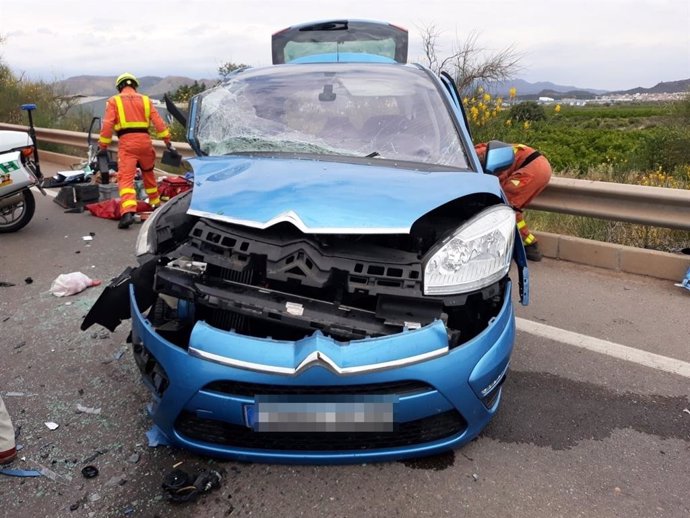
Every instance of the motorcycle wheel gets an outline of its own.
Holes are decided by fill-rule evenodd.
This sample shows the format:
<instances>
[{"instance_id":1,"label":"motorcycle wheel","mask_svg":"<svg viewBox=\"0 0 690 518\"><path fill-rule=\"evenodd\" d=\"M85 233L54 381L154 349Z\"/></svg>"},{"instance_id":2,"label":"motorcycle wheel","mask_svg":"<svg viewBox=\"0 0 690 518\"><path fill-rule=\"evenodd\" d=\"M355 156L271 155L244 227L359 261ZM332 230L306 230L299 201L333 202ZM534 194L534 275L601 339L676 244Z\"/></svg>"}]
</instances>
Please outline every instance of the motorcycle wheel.
<instances>
[{"instance_id":1,"label":"motorcycle wheel","mask_svg":"<svg viewBox=\"0 0 690 518\"><path fill-rule=\"evenodd\" d=\"M30 189L24 189L21 194L23 199L15 204L4 208L0 208L0 233L8 233L17 231L27 225L33 216L35 211L35 199Z\"/></svg>"}]
</instances>

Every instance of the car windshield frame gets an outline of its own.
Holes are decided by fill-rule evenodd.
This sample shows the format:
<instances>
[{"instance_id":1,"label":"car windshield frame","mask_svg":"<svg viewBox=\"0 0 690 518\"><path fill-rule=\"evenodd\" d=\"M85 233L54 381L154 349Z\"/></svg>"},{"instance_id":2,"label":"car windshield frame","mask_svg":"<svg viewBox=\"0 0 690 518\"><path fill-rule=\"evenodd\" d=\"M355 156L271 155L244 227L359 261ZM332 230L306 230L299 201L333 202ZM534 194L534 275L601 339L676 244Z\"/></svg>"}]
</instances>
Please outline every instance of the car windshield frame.
<instances>
[{"instance_id":1,"label":"car windshield frame","mask_svg":"<svg viewBox=\"0 0 690 518\"><path fill-rule=\"evenodd\" d=\"M263 154L318 157L322 159L349 157L405 162L406 166L418 164L425 169L434 166L464 170L470 169L466 143L459 129L459 123L440 85L426 69L411 65L364 63L320 63L316 64L291 64L244 70L233 75L225 82L196 96L192 101L191 112L193 120L187 137L202 155L216 156L240 154Z\"/></svg>"}]
</instances>

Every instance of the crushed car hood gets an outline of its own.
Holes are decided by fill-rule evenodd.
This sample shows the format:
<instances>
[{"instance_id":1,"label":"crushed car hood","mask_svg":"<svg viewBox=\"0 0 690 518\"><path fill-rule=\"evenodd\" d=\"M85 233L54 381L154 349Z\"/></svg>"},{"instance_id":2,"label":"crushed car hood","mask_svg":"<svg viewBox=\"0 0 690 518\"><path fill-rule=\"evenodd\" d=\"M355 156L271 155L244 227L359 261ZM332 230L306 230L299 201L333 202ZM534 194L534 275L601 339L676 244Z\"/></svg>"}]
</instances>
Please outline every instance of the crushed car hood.
<instances>
[{"instance_id":1,"label":"crushed car hood","mask_svg":"<svg viewBox=\"0 0 690 518\"><path fill-rule=\"evenodd\" d=\"M311 160L245 157L202 157L188 160L194 169L195 183L189 213L196 216L257 228L266 228L280 222L290 222L305 233L352 233L385 234L408 233L414 222L428 212L457 198L470 194L483 192L502 197L496 177L474 172L441 171L435 172L404 169L375 164L357 164Z\"/></svg>"}]
</instances>

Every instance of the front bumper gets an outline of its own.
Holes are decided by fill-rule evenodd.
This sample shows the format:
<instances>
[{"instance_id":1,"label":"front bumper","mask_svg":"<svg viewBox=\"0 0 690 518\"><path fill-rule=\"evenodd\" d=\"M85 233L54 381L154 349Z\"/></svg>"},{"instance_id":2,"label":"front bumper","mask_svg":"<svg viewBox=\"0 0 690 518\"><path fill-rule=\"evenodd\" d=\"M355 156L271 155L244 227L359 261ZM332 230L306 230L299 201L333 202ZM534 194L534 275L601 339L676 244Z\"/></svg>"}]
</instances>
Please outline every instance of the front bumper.
<instances>
[{"instance_id":1,"label":"front bumper","mask_svg":"<svg viewBox=\"0 0 690 518\"><path fill-rule=\"evenodd\" d=\"M130 292L134 350L145 380L154 393L151 415L155 424L171 443L202 454L245 461L292 463L351 463L399 459L434 454L462 445L477 436L496 412L500 401L501 385L508 367L515 336L515 323L508 281L500 313L482 333L461 346L448 350L447 334L442 321L436 321L419 329L382 337L353 341L343 346L319 333L295 342L254 338L215 329L202 322L196 324L186 350L160 337L138 309L133 287ZM256 432L247 423L248 409L254 408L257 396L287 397L296 394L305 399L383 396L394 399L394 429L389 431L343 432Z\"/></svg>"}]
</instances>

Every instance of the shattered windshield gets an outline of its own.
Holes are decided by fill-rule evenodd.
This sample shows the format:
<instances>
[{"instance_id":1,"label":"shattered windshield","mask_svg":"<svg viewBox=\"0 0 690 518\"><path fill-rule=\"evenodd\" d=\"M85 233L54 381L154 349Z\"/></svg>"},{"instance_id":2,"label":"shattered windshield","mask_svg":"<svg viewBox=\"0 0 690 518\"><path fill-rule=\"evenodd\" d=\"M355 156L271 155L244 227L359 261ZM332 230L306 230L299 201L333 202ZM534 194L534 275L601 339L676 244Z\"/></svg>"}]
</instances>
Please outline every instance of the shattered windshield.
<instances>
[{"instance_id":1,"label":"shattered windshield","mask_svg":"<svg viewBox=\"0 0 690 518\"><path fill-rule=\"evenodd\" d=\"M439 92L426 73L417 68L393 65L342 64L316 64L282 65L239 73L221 85L201 94L196 109L195 137L202 152L209 155L222 155L240 153L276 152L371 157L466 168L467 160L460 138Z\"/></svg>"}]
</instances>

